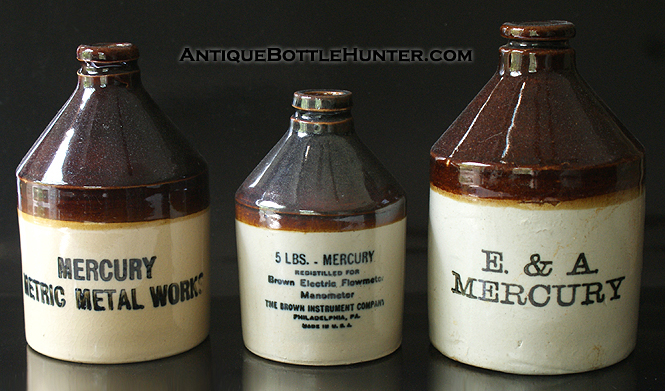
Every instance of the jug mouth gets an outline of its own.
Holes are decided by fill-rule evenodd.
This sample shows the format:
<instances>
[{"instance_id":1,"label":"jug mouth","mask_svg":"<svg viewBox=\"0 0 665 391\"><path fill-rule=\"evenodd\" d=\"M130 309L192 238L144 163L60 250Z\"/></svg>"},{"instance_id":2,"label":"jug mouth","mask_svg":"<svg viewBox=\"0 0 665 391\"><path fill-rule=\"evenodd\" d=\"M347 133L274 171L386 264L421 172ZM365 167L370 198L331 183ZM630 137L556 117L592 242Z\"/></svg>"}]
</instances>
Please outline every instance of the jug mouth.
<instances>
[{"instance_id":1,"label":"jug mouth","mask_svg":"<svg viewBox=\"0 0 665 391\"><path fill-rule=\"evenodd\" d=\"M131 43L100 43L80 45L77 49L77 58L79 61L92 62L101 62L105 63L112 62L124 62L136 60L139 58L139 48Z\"/></svg>"},{"instance_id":2,"label":"jug mouth","mask_svg":"<svg viewBox=\"0 0 665 391\"><path fill-rule=\"evenodd\" d=\"M501 35L505 38L512 40L521 41L539 42L566 41L574 37L576 33L575 27L573 23L567 21L555 20L550 21L538 21L514 23L512 22L507 22L502 25L500 29Z\"/></svg>"},{"instance_id":3,"label":"jug mouth","mask_svg":"<svg viewBox=\"0 0 665 391\"><path fill-rule=\"evenodd\" d=\"M137 73L139 69L137 64L139 56L139 52L138 47L130 43L100 43L89 45L80 45L77 49L77 58L81 63L81 68L78 73L83 76L96 76L113 75L131 73Z\"/></svg>"},{"instance_id":4,"label":"jug mouth","mask_svg":"<svg viewBox=\"0 0 665 391\"><path fill-rule=\"evenodd\" d=\"M292 106L298 110L320 112L329 112L350 110L352 106L352 93L346 90L328 89L312 89L298 91L294 93Z\"/></svg>"}]
</instances>

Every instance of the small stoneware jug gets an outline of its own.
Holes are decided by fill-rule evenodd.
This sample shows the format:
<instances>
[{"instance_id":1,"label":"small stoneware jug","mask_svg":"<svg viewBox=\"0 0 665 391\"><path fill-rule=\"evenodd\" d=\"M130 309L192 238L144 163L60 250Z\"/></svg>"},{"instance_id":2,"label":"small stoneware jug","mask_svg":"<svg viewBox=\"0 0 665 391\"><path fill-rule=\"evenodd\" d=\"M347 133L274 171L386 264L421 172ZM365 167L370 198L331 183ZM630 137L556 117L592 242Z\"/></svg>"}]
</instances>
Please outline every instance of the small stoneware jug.
<instances>
[{"instance_id":1,"label":"small stoneware jug","mask_svg":"<svg viewBox=\"0 0 665 391\"><path fill-rule=\"evenodd\" d=\"M341 365L371 360L387 355L397 349L401 342L406 220L404 192L395 180L360 141L354 130L351 108L351 92L339 90L309 90L295 93L293 103L296 113L292 116L289 130L244 182L236 194L236 224L243 337L247 349L260 356L287 363L314 365Z\"/></svg>"}]
</instances>

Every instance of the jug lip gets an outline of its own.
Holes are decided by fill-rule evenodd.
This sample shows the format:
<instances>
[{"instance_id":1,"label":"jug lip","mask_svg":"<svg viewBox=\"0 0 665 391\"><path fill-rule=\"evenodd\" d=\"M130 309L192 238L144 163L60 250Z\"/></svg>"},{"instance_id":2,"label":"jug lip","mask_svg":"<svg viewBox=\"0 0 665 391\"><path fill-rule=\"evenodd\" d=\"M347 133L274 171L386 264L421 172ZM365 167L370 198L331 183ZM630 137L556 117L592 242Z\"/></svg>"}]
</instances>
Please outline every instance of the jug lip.
<instances>
[{"instance_id":1,"label":"jug lip","mask_svg":"<svg viewBox=\"0 0 665 391\"><path fill-rule=\"evenodd\" d=\"M352 93L346 90L332 89L310 89L298 91L294 93L292 106L299 110L321 112L342 111L351 109L352 103Z\"/></svg>"},{"instance_id":2,"label":"jug lip","mask_svg":"<svg viewBox=\"0 0 665 391\"><path fill-rule=\"evenodd\" d=\"M574 24L570 22L561 20L552 20L548 21L543 21L521 22L517 23L511 22L507 22L502 25L500 29L501 35L505 38L513 40L530 41L564 41L573 38L576 33Z\"/></svg>"},{"instance_id":3,"label":"jug lip","mask_svg":"<svg viewBox=\"0 0 665 391\"><path fill-rule=\"evenodd\" d=\"M77 49L77 58L79 61L92 62L124 62L136 60L139 58L139 52L138 47L131 43L125 43L104 43L86 44L80 45Z\"/></svg>"}]
</instances>

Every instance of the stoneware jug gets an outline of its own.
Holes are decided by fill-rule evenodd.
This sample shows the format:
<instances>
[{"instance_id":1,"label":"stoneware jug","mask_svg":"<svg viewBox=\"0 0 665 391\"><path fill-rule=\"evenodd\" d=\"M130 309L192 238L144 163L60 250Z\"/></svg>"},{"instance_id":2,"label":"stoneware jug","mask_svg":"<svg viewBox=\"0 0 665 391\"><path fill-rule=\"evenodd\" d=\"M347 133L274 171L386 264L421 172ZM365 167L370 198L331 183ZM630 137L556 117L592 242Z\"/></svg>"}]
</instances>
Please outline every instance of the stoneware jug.
<instances>
[{"instance_id":1,"label":"stoneware jug","mask_svg":"<svg viewBox=\"0 0 665 391\"><path fill-rule=\"evenodd\" d=\"M354 130L351 108L351 93L343 90L308 90L295 93L293 103L295 110L289 130L244 182L236 194L236 224L243 337L248 349L259 356L287 363L314 365L350 364L379 358L396 350L401 344L406 219L404 192L396 181L360 141Z\"/></svg>"},{"instance_id":2,"label":"stoneware jug","mask_svg":"<svg viewBox=\"0 0 665 391\"><path fill-rule=\"evenodd\" d=\"M500 33L510 41L501 48L498 71L431 149L429 267L429 303L430 335L433 346L452 359L480 367L521 374L554 374L586 371L611 365L625 358L634 348L636 337L644 220L644 150L581 78L575 68L575 53L568 43L576 31L570 22L504 23Z\"/></svg>"},{"instance_id":3,"label":"stoneware jug","mask_svg":"<svg viewBox=\"0 0 665 391\"><path fill-rule=\"evenodd\" d=\"M28 344L39 353L59 359L91 363L121 363L161 358L191 349L207 337L209 326L209 211L208 170L205 162L161 111L143 88L137 63L138 49L129 42L79 46L77 53L81 66L76 90L24 158L17 170L18 206L22 258L26 337Z\"/></svg>"}]
</instances>

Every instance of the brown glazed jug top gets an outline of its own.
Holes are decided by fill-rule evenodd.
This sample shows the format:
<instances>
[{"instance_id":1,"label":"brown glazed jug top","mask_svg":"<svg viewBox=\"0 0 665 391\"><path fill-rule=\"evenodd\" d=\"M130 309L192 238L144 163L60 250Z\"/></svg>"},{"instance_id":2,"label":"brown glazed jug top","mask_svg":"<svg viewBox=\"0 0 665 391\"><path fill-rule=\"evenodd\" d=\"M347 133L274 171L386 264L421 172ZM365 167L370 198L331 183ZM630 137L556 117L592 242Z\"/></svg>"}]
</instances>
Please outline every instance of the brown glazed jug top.
<instances>
[{"instance_id":1,"label":"brown glazed jug top","mask_svg":"<svg viewBox=\"0 0 665 391\"><path fill-rule=\"evenodd\" d=\"M134 222L179 217L200 211L208 207L209 201L207 171L206 163L161 111L142 86L137 61L139 54L138 49L130 43L80 45L76 54L81 63L76 90L30 150L17 169L19 193L19 210L31 215L57 220L97 222Z\"/></svg>"},{"instance_id":2,"label":"brown glazed jug top","mask_svg":"<svg viewBox=\"0 0 665 391\"><path fill-rule=\"evenodd\" d=\"M96 63L110 62L117 63L138 60L139 56L139 51L137 47L131 43L97 43L99 44L85 45L80 45L77 49L77 58L79 61Z\"/></svg>"},{"instance_id":3,"label":"brown glazed jug top","mask_svg":"<svg viewBox=\"0 0 665 391\"><path fill-rule=\"evenodd\" d=\"M567 41L575 35L575 26L570 22L555 21L551 22L507 23L501 27L501 34L511 41L500 49L500 62L497 72L431 149L430 172L431 185L446 192L483 198L505 199L523 202L557 202L601 195L642 186L644 179L644 151L642 146L623 126L578 74L575 65L575 54Z\"/></svg>"},{"instance_id":4,"label":"brown glazed jug top","mask_svg":"<svg viewBox=\"0 0 665 391\"><path fill-rule=\"evenodd\" d=\"M352 100L352 93L345 90L302 90L294 93L292 106L297 110L291 118L291 129L302 134L319 134L332 133L341 135L354 133L354 127L353 118L351 114Z\"/></svg>"},{"instance_id":5,"label":"brown glazed jug top","mask_svg":"<svg viewBox=\"0 0 665 391\"><path fill-rule=\"evenodd\" d=\"M343 111L350 111L352 106L352 92L344 90L303 90L294 93L292 106L300 111L307 111L319 113Z\"/></svg>"},{"instance_id":6,"label":"brown glazed jug top","mask_svg":"<svg viewBox=\"0 0 665 391\"><path fill-rule=\"evenodd\" d=\"M567 21L540 21L521 23L514 23L508 22L503 24L500 29L501 36L512 40L525 41L565 41L574 37L576 32L573 24Z\"/></svg>"},{"instance_id":7,"label":"brown glazed jug top","mask_svg":"<svg viewBox=\"0 0 665 391\"><path fill-rule=\"evenodd\" d=\"M236 218L247 224L277 229L303 231L340 231L372 228L401 220L406 215L405 196L399 184L355 134L351 113L352 93L344 90L305 90L294 93L293 107L297 110L291 118L290 128L280 141L247 178L236 193Z\"/></svg>"}]
</instances>

